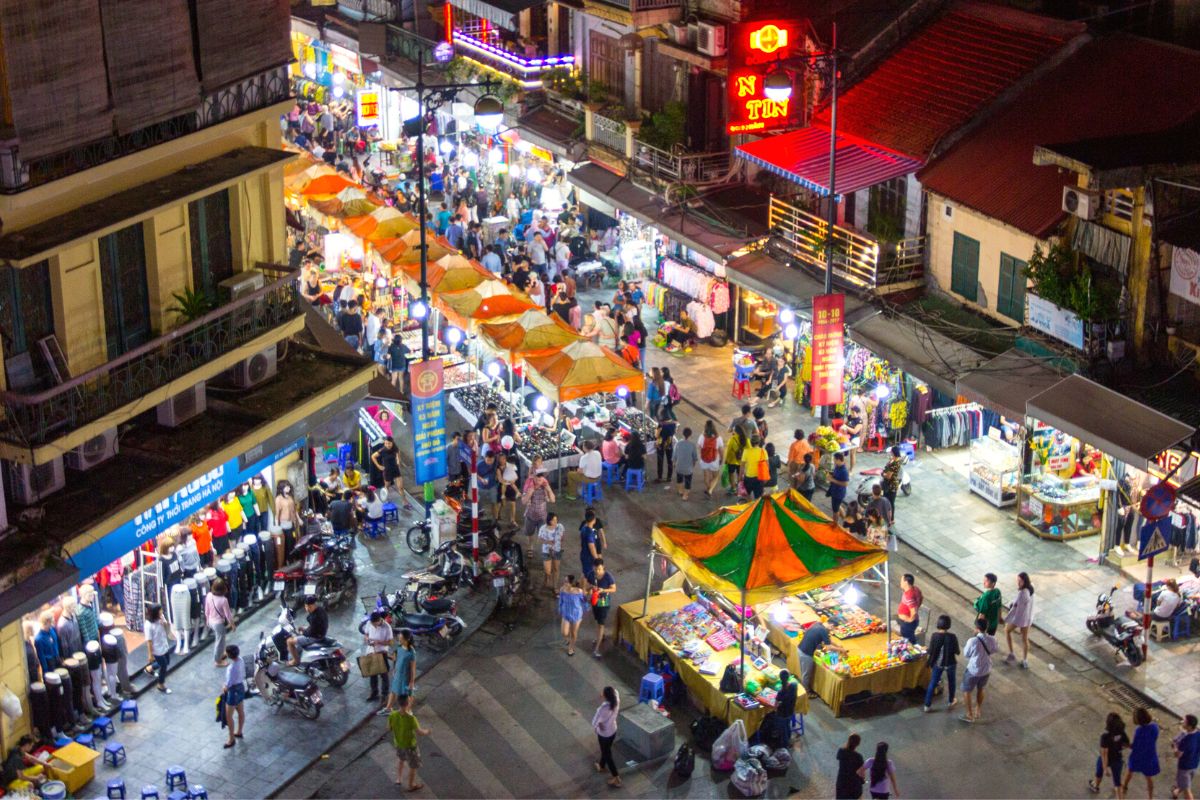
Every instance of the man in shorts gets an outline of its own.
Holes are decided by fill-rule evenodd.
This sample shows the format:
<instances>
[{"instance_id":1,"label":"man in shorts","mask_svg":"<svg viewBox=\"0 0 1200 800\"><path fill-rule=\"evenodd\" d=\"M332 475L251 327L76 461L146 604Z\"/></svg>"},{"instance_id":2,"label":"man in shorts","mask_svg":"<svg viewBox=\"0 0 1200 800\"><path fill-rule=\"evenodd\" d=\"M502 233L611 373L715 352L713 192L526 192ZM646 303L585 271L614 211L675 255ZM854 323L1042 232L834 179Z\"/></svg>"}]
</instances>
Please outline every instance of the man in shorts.
<instances>
[{"instance_id":1,"label":"man in shorts","mask_svg":"<svg viewBox=\"0 0 1200 800\"><path fill-rule=\"evenodd\" d=\"M596 600L592 607L593 615L598 627L597 634L594 644L593 655L597 658L601 657L601 648L606 632L606 622L611 607L612 597L616 590L615 578L605 570L604 558L597 558L594 562L591 574L586 577Z\"/></svg>"},{"instance_id":2,"label":"man in shorts","mask_svg":"<svg viewBox=\"0 0 1200 800\"><path fill-rule=\"evenodd\" d=\"M989 678L992 666L991 655L997 651L998 645L994 636L988 633L988 620L982 615L975 620L975 634L966 643L962 652L966 665L962 687L965 698L966 711L960 719L972 724L980 718L985 688Z\"/></svg>"},{"instance_id":3,"label":"man in shorts","mask_svg":"<svg viewBox=\"0 0 1200 800\"><path fill-rule=\"evenodd\" d=\"M676 479L679 487L681 499L686 501L691 487L694 470L699 458L699 451L695 443L691 439L693 432L691 428L685 427L682 432L682 439L677 441L674 446L673 461L676 471Z\"/></svg>"},{"instance_id":4,"label":"man in shorts","mask_svg":"<svg viewBox=\"0 0 1200 800\"><path fill-rule=\"evenodd\" d=\"M1172 798L1186 798L1186 800L1194 800L1192 785L1196 770L1200 767L1200 732L1196 715L1187 714L1181 722L1181 732L1172 740L1173 751L1178 760L1177 764L1176 783L1171 794Z\"/></svg>"},{"instance_id":5,"label":"man in shorts","mask_svg":"<svg viewBox=\"0 0 1200 800\"><path fill-rule=\"evenodd\" d=\"M410 694L401 698L399 708L389 715L388 722L397 756L397 785L402 785L404 781L404 769L407 764L409 771L407 787L408 791L417 791L424 787L418 780L418 770L422 763L417 740L417 735L428 736L431 731L421 727L412 710L413 699Z\"/></svg>"}]
</instances>

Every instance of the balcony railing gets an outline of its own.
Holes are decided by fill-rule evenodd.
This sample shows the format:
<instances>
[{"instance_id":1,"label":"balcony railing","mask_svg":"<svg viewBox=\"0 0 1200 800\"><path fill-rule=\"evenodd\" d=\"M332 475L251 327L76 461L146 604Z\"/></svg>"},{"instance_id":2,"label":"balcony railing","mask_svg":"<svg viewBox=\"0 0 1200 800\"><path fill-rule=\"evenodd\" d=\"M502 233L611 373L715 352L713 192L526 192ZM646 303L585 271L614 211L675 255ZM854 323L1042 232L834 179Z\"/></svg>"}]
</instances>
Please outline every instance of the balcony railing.
<instances>
[{"instance_id":1,"label":"balcony railing","mask_svg":"<svg viewBox=\"0 0 1200 800\"><path fill-rule=\"evenodd\" d=\"M58 153L33 159L23 159L20 154L20 141L0 142L0 192L12 195L182 137L199 130L288 99L292 95L286 65L257 74L236 84L203 96L200 105L194 110L129 133L111 136L79 145Z\"/></svg>"},{"instance_id":2,"label":"balcony railing","mask_svg":"<svg viewBox=\"0 0 1200 800\"><path fill-rule=\"evenodd\" d=\"M729 172L730 164L730 155L728 151L707 153L670 153L643 142L635 141L634 167L652 180L659 180L671 182L700 183L718 180Z\"/></svg>"},{"instance_id":3,"label":"balcony railing","mask_svg":"<svg viewBox=\"0 0 1200 800\"><path fill-rule=\"evenodd\" d=\"M626 134L627 126L624 121L605 116L598 112L592 112L592 136L591 141L622 155L626 154Z\"/></svg>"},{"instance_id":4,"label":"balcony railing","mask_svg":"<svg viewBox=\"0 0 1200 800\"><path fill-rule=\"evenodd\" d=\"M835 224L832 237L834 276L847 284L869 290L921 280L924 274L924 236L902 239L894 243L882 243L872 237ZM829 236L828 221L773 196L769 206L769 225L772 232L772 244L789 256L818 271L825 269Z\"/></svg>"},{"instance_id":5,"label":"balcony railing","mask_svg":"<svg viewBox=\"0 0 1200 800\"><path fill-rule=\"evenodd\" d=\"M36 393L0 391L0 405L4 410L4 419L0 426L0 439L27 447L41 446L70 431L113 412L178 379L218 357L248 343L304 313L294 270L261 264L257 268L273 281L260 290L224 305L207 314L66 382Z\"/></svg>"},{"instance_id":6,"label":"balcony railing","mask_svg":"<svg viewBox=\"0 0 1200 800\"><path fill-rule=\"evenodd\" d=\"M510 77L528 91L542 88L542 75L550 70L558 68L572 68L575 62L574 56L570 54L557 55L540 58L530 58L511 52L500 46L495 34L468 28L455 28L454 47L466 58L496 70Z\"/></svg>"}]
</instances>

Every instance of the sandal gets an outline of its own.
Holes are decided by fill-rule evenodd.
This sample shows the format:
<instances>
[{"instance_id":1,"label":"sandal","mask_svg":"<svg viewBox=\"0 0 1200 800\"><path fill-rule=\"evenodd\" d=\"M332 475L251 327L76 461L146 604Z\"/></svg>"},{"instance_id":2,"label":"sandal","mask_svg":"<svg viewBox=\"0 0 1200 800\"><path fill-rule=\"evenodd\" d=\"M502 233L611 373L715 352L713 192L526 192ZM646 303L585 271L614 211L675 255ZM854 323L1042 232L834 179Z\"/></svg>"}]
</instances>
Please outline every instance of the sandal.
<instances>
[{"instance_id":1,"label":"sandal","mask_svg":"<svg viewBox=\"0 0 1200 800\"><path fill-rule=\"evenodd\" d=\"M413 786L409 786L407 790L410 792L418 791L424 788L424 784L417 784Z\"/></svg>"}]
</instances>

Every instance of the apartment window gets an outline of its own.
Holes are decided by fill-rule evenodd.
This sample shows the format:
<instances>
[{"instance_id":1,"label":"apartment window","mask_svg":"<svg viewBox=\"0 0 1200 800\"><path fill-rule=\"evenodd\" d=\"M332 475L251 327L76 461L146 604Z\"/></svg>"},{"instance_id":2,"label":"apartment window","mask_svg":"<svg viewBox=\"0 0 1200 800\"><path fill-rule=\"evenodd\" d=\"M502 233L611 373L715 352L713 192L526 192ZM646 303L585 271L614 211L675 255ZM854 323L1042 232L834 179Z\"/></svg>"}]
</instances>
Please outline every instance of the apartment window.
<instances>
[{"instance_id":1,"label":"apartment window","mask_svg":"<svg viewBox=\"0 0 1200 800\"><path fill-rule=\"evenodd\" d=\"M977 302L978 285L979 241L956 232L954 236L952 259L951 291L972 302Z\"/></svg>"},{"instance_id":2,"label":"apartment window","mask_svg":"<svg viewBox=\"0 0 1200 800\"><path fill-rule=\"evenodd\" d=\"M24 354L34 348L39 340L54 333L52 301L49 273L49 261L45 260L27 267L17 268L8 266L0 267L0 338L5 359Z\"/></svg>"},{"instance_id":3,"label":"apartment window","mask_svg":"<svg viewBox=\"0 0 1200 800\"><path fill-rule=\"evenodd\" d=\"M228 190L224 190L189 203L188 209L191 258L194 290L216 299L218 283L234 275L230 226L229 199Z\"/></svg>"},{"instance_id":4,"label":"apartment window","mask_svg":"<svg viewBox=\"0 0 1200 800\"><path fill-rule=\"evenodd\" d=\"M1000 265L996 309L1000 313L1020 323L1024 323L1025 309L1025 293L1026 279L1023 273L1026 266L1026 262L1003 253L1000 257Z\"/></svg>"},{"instance_id":5,"label":"apartment window","mask_svg":"<svg viewBox=\"0 0 1200 800\"><path fill-rule=\"evenodd\" d=\"M112 360L150 340L149 297L142 224L136 224L101 238L99 244L108 358Z\"/></svg>"},{"instance_id":6,"label":"apartment window","mask_svg":"<svg viewBox=\"0 0 1200 800\"><path fill-rule=\"evenodd\" d=\"M868 231L883 240L892 241L902 238L905 230L907 187L907 176L902 176L872 186L869 191L869 206L867 223Z\"/></svg>"},{"instance_id":7,"label":"apartment window","mask_svg":"<svg viewBox=\"0 0 1200 800\"><path fill-rule=\"evenodd\" d=\"M588 78L604 85L619 100L624 97L625 75L625 55L618 39L603 34L593 30L589 32Z\"/></svg>"}]
</instances>

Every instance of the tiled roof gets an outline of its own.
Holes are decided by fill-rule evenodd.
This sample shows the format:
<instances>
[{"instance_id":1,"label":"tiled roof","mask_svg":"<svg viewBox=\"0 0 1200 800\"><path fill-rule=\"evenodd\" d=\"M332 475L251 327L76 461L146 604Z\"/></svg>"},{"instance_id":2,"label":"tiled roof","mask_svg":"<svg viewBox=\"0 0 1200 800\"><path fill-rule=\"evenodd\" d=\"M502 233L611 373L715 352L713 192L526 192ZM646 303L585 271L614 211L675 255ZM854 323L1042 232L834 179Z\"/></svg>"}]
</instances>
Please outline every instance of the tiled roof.
<instances>
[{"instance_id":1,"label":"tiled roof","mask_svg":"<svg viewBox=\"0 0 1200 800\"><path fill-rule=\"evenodd\" d=\"M978 3L962 3L928 24L839 97L837 129L922 161L931 156L943 138L966 125L990 103L1021 80L1084 30L1081 23L1066 23L1002 7ZM818 124L829 127L828 107L814 120Z\"/></svg>"},{"instance_id":2,"label":"tiled roof","mask_svg":"<svg viewBox=\"0 0 1200 800\"><path fill-rule=\"evenodd\" d=\"M1004 110L917 174L926 189L1042 239L1052 232L1064 216L1061 210L1061 186L1075 183L1075 175L1052 166L1035 166L1032 153L1037 145L1168 129L1200 111L1200 52L1119 33L1086 44L1063 63L1037 81Z\"/></svg>"}]
</instances>

